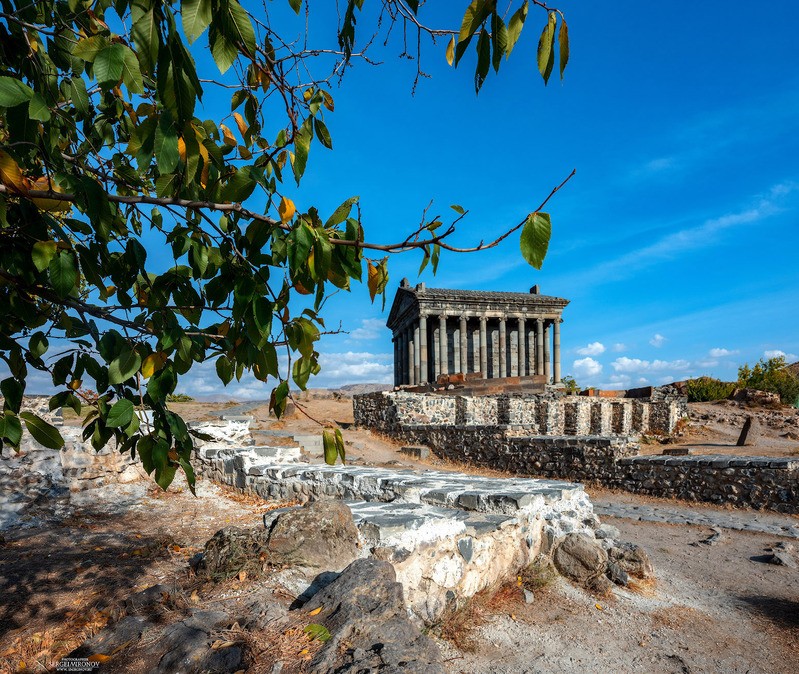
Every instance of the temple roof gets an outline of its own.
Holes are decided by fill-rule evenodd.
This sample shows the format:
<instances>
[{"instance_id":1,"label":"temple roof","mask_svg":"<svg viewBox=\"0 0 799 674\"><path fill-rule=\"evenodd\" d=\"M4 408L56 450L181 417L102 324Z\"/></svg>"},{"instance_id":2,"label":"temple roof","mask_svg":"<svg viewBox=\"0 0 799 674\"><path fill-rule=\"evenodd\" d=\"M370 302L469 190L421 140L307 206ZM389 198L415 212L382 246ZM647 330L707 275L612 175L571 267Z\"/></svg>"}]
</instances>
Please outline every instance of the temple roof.
<instances>
[{"instance_id":1,"label":"temple roof","mask_svg":"<svg viewBox=\"0 0 799 674\"><path fill-rule=\"evenodd\" d=\"M526 311L545 310L554 311L559 314L570 301L554 296L541 295L535 285L529 293L515 292L429 288L423 283L413 286L404 278L396 293L387 321L387 326L392 329L404 323L410 314L417 314L423 309L452 309L457 313L456 309L446 305L461 305L465 308L473 310L482 305L491 310L522 310Z\"/></svg>"}]
</instances>

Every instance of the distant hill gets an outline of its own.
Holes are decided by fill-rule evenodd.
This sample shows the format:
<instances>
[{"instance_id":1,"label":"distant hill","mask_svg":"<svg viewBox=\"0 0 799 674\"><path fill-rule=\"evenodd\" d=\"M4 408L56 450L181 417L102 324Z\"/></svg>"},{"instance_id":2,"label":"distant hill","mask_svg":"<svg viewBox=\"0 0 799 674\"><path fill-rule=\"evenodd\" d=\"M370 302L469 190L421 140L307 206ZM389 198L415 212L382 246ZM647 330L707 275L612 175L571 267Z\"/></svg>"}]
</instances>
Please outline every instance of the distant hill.
<instances>
[{"instance_id":1,"label":"distant hill","mask_svg":"<svg viewBox=\"0 0 799 674\"><path fill-rule=\"evenodd\" d=\"M787 365L785 369L789 371L792 374L797 377L799 377L799 362L797 362L790 365Z\"/></svg>"},{"instance_id":2,"label":"distant hill","mask_svg":"<svg viewBox=\"0 0 799 674\"><path fill-rule=\"evenodd\" d=\"M393 386L388 384L372 383L362 383L358 384L350 384L339 387L339 391L348 396L375 392L380 391L388 391L392 390Z\"/></svg>"}]
</instances>

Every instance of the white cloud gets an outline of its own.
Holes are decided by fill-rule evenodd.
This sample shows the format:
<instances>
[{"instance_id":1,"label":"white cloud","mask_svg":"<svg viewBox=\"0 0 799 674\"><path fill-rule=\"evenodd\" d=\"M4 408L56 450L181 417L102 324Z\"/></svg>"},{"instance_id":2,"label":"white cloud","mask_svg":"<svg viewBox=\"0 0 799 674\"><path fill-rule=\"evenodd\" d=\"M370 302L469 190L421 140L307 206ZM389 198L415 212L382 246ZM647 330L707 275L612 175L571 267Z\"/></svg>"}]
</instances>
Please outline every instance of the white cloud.
<instances>
[{"instance_id":1,"label":"white cloud","mask_svg":"<svg viewBox=\"0 0 799 674\"><path fill-rule=\"evenodd\" d=\"M706 359L704 360L700 360L695 363L696 367L703 368L712 368L718 366L719 361L714 359Z\"/></svg>"},{"instance_id":2,"label":"white cloud","mask_svg":"<svg viewBox=\"0 0 799 674\"><path fill-rule=\"evenodd\" d=\"M368 318L361 321L361 326L351 331L349 338L355 340L367 340L376 339L382 336L384 331L387 329L383 320L372 318Z\"/></svg>"},{"instance_id":3,"label":"white cloud","mask_svg":"<svg viewBox=\"0 0 799 674\"><path fill-rule=\"evenodd\" d=\"M576 352L581 355L586 356L592 356L601 354L605 352L606 348L603 344L597 341L589 344L587 346L577 349Z\"/></svg>"},{"instance_id":4,"label":"white cloud","mask_svg":"<svg viewBox=\"0 0 799 674\"><path fill-rule=\"evenodd\" d=\"M713 348L709 350L709 355L713 358L721 358L739 354L741 352L738 350L731 350L724 348Z\"/></svg>"},{"instance_id":5,"label":"white cloud","mask_svg":"<svg viewBox=\"0 0 799 674\"><path fill-rule=\"evenodd\" d=\"M612 348L612 351L617 352L622 352L627 350L627 345L623 343L615 343Z\"/></svg>"},{"instance_id":6,"label":"white cloud","mask_svg":"<svg viewBox=\"0 0 799 674\"><path fill-rule=\"evenodd\" d=\"M661 347L667 340L663 335L657 333L649 340L649 344L657 348Z\"/></svg>"},{"instance_id":7,"label":"white cloud","mask_svg":"<svg viewBox=\"0 0 799 674\"><path fill-rule=\"evenodd\" d=\"M576 377L593 377L599 375L602 371L603 367L601 363L590 357L585 357L587 358L578 359L573 362L572 368Z\"/></svg>"},{"instance_id":8,"label":"white cloud","mask_svg":"<svg viewBox=\"0 0 799 674\"><path fill-rule=\"evenodd\" d=\"M640 373L657 372L665 370L675 370L682 371L687 370L692 366L689 361L679 359L672 361L657 360L649 361L636 358L621 357L610 363L616 372L631 373Z\"/></svg>"},{"instance_id":9,"label":"white cloud","mask_svg":"<svg viewBox=\"0 0 799 674\"><path fill-rule=\"evenodd\" d=\"M783 357L789 364L794 362L799 359L798 355L791 353L787 353L781 350L768 350L764 351L764 358L769 359Z\"/></svg>"}]
</instances>

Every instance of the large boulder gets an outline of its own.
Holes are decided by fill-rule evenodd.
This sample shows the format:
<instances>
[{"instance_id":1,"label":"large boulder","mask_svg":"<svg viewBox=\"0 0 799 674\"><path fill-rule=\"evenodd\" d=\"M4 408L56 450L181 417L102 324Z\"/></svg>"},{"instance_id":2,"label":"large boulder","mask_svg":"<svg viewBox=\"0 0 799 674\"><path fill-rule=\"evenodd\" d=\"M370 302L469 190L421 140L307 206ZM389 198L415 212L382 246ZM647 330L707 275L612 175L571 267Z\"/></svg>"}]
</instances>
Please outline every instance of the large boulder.
<instances>
[{"instance_id":1,"label":"large boulder","mask_svg":"<svg viewBox=\"0 0 799 674\"><path fill-rule=\"evenodd\" d=\"M268 525L266 549L269 563L281 565L298 565L312 569L337 571L344 568L359 556L359 534L349 508L340 501L323 499L281 513Z\"/></svg>"},{"instance_id":2,"label":"large boulder","mask_svg":"<svg viewBox=\"0 0 799 674\"><path fill-rule=\"evenodd\" d=\"M639 546L628 542L622 542L609 549L608 554L610 561L623 571L632 576L643 579L649 578L654 575L654 568L647 552Z\"/></svg>"},{"instance_id":3,"label":"large boulder","mask_svg":"<svg viewBox=\"0 0 799 674\"><path fill-rule=\"evenodd\" d=\"M603 584L604 577L607 567L608 555L601 545L594 539L583 533L570 533L556 546L552 560L560 573L575 582L590 588Z\"/></svg>"},{"instance_id":4,"label":"large boulder","mask_svg":"<svg viewBox=\"0 0 799 674\"><path fill-rule=\"evenodd\" d=\"M383 674L445 674L440 654L434 643L410 622L404 601L402 585L396 581L395 570L390 563L371 558L357 560L348 566L337 579L316 593L301 610L310 614L320 610L312 620L326 627L332 636L317 654L311 664L311 671L320 674L341 674L361 672L379 672Z\"/></svg>"},{"instance_id":5,"label":"large boulder","mask_svg":"<svg viewBox=\"0 0 799 674\"><path fill-rule=\"evenodd\" d=\"M319 500L300 507L280 511L265 520L265 527L249 528L228 527L219 531L206 543L201 568L205 574L216 580L232 577L243 571L251 573L261 570L265 565L301 567L309 571L339 571L359 556L359 535L348 507L338 500Z\"/></svg>"}]
</instances>

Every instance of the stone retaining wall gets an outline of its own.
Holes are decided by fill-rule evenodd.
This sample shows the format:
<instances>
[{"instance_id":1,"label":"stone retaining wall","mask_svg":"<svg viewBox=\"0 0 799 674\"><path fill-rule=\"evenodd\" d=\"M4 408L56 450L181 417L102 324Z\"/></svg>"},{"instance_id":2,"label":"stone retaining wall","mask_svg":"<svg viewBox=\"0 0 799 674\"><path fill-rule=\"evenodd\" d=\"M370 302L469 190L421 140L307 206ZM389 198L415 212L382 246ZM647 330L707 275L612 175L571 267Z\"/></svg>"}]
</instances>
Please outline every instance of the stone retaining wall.
<instances>
[{"instance_id":1,"label":"stone retaining wall","mask_svg":"<svg viewBox=\"0 0 799 674\"><path fill-rule=\"evenodd\" d=\"M388 433L409 425L512 426L536 435L566 435L585 436L592 435L667 434L673 430L678 420L687 414L687 404L684 398L675 397L653 400L617 398L592 398L546 394L503 394L487 396L434 395L392 391L353 396L355 424Z\"/></svg>"},{"instance_id":2,"label":"stone retaining wall","mask_svg":"<svg viewBox=\"0 0 799 674\"><path fill-rule=\"evenodd\" d=\"M678 498L799 514L799 458L720 456L640 456L634 433L642 428L671 430L682 412L680 404L673 400L648 402L635 399L585 399L536 396L530 401L501 395L488 399L455 399L457 422L433 422L425 420L448 418L443 407L423 396L395 393L357 396L355 420L407 443L427 446L440 457L519 474L597 483L604 486L657 497ZM527 403L527 423L520 423L523 405Z\"/></svg>"}]
</instances>

